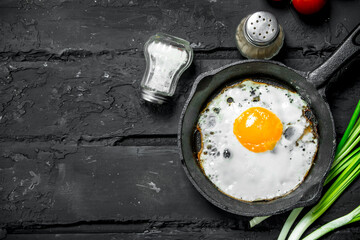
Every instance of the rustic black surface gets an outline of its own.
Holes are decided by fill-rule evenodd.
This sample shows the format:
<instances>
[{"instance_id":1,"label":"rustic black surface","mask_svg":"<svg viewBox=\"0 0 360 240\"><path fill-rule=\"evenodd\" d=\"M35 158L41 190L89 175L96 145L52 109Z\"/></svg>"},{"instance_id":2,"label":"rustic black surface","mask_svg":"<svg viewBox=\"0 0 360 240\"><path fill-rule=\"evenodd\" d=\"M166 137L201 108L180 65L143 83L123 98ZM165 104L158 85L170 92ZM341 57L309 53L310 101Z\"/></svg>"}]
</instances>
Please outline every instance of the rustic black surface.
<instances>
[{"instance_id":1,"label":"rustic black surface","mask_svg":"<svg viewBox=\"0 0 360 240\"><path fill-rule=\"evenodd\" d=\"M276 239L287 214L274 216L252 230L246 226L249 218L228 214L208 203L192 186L185 175L179 161L176 137L179 116L192 84L198 74L241 59L234 41L235 28L243 17L258 10L266 10L275 14L285 31L285 46L276 59L296 69L307 71L313 69L327 58L344 38L360 21L360 2L356 0L330 0L321 13L311 17L299 16L290 5L276 6L265 0L222 1L218 0L200 1L115 1L109 0L78 1L4 0L0 2L0 228L0 238L13 239L231 239ZM182 76L172 103L162 106L154 106L141 100L138 88L145 66L142 48L148 37L159 31L189 39L195 51L194 63ZM335 121L338 138L342 135L360 96L360 58L358 57L336 75L327 90L327 96ZM359 178L313 226L311 230L354 209L360 203ZM324 239L360 239L360 223L354 223L327 235Z\"/></svg>"}]
</instances>

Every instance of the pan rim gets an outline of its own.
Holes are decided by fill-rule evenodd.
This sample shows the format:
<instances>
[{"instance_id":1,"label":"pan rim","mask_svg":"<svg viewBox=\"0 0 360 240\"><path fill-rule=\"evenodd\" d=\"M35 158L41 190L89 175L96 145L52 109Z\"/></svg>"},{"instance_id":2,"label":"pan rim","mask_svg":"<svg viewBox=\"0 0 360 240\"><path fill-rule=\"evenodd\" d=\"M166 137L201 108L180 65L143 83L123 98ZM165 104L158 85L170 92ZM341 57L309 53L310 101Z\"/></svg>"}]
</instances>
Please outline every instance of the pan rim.
<instances>
[{"instance_id":1,"label":"pan rim","mask_svg":"<svg viewBox=\"0 0 360 240\"><path fill-rule=\"evenodd\" d=\"M179 153L182 164L186 174L190 181L199 192L210 202L220 208L231 213L244 216L257 216L273 214L279 214L281 213L297 207L301 207L310 205L314 203L320 198L323 182L330 169L334 156L336 143L335 128L333 118L327 100L322 98L322 104L326 107L325 112L327 112L329 116L329 121L331 125L330 134L332 137L330 159L325 167L324 176L322 176L321 181L314 184L315 188L314 191L316 194L302 202L301 199L294 204L283 205L281 208L275 209L270 209L266 211L257 212L253 210L251 211L240 211L224 205L221 201L216 201L197 183L187 165L183 151L182 131L183 129L184 119L189 106L197 91L197 87L203 78L214 76L220 72L236 65L250 64L254 63L257 64L274 65L277 67L284 68L294 73L304 80L310 87L311 85L318 95L317 98L321 97L321 96L312 83L306 79L307 72L303 72L295 70L281 63L275 61L261 60L243 60L241 61L237 61L209 71L201 74L195 80L190 93L184 105L181 115L178 128L178 141ZM257 205L257 202L247 203L242 202L243 204L251 206ZM265 201L271 205L271 201ZM316 156L315 162L319 156ZM222 81L226 83L226 80Z\"/></svg>"}]
</instances>

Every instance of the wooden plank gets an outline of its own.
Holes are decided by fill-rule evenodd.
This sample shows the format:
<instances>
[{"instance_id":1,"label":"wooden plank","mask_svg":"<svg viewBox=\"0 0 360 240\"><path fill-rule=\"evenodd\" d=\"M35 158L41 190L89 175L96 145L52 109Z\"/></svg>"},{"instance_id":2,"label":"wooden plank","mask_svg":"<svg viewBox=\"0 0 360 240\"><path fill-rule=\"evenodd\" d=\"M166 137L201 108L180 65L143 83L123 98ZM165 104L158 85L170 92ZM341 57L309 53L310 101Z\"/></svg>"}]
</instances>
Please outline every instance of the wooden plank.
<instances>
[{"instance_id":1,"label":"wooden plank","mask_svg":"<svg viewBox=\"0 0 360 240\"><path fill-rule=\"evenodd\" d=\"M136 146L116 147L64 145L55 143L10 143L0 143L0 174L1 178L0 187L0 225L5 226L10 229L22 226L59 226L69 224L111 223L138 224L138 232L151 225L171 228L185 226L197 229L205 227L211 228L224 227L245 230L249 218L232 215L222 211L205 200L195 189L187 178L178 157L178 150L176 146ZM321 224L349 212L357 206L360 199L360 195L356 193L360 186L360 181L355 181L323 218L319 219L317 223ZM274 228L279 229L287 214L282 214L263 224L260 228L268 230Z\"/></svg>"},{"instance_id":2,"label":"wooden plank","mask_svg":"<svg viewBox=\"0 0 360 240\"><path fill-rule=\"evenodd\" d=\"M0 148L2 152L1 171L1 223L13 225L44 224L65 224L83 221L113 220L120 221L158 220L163 221L207 219L221 219L226 218L226 214L209 204L191 185L185 175L178 157L177 146L146 147L113 147L91 146L84 147L56 145L52 146L47 143L3 143Z\"/></svg>"},{"instance_id":3,"label":"wooden plank","mask_svg":"<svg viewBox=\"0 0 360 240\"><path fill-rule=\"evenodd\" d=\"M126 233L88 234L33 234L29 235L21 234L9 234L5 240L22 240L29 239L29 237L34 240L48 240L55 239L60 240L64 239L68 240L72 239L81 240L104 240L108 239L115 240L119 239L123 240L152 239L158 240L165 239L204 239L208 240L215 239L223 240L234 239L249 239L253 240L276 239L278 231L274 230L258 232L250 231L241 231L221 229L204 229L200 231L193 232L189 231L174 230L170 232L165 232L154 229L143 233ZM342 229L329 234L322 238L324 240L352 240L360 238L360 232L354 228L354 230L350 229Z\"/></svg>"},{"instance_id":4,"label":"wooden plank","mask_svg":"<svg viewBox=\"0 0 360 240\"><path fill-rule=\"evenodd\" d=\"M82 50L98 53L105 50L112 51L125 51L129 49L136 49L141 50L145 41L153 34L160 31L175 35L189 40L195 49L236 48L234 37L235 30L241 19L251 13L261 10L269 11L276 15L286 34L286 44L293 48L314 49L320 51L326 50L330 46L339 44L349 31L353 29L360 20L358 12L360 5L359 1L348 1L332 0L321 13L312 17L306 16L300 16L289 4L285 7L274 7L267 1L200 1L193 1L185 2L173 0L169 1L114 1L90 0L78 2L66 1L7 1L0 2L0 27L1 31L0 52L7 53L13 56L20 52L38 51L39 50L60 55L65 51ZM341 13L346 11L346 17Z\"/></svg>"},{"instance_id":5,"label":"wooden plank","mask_svg":"<svg viewBox=\"0 0 360 240\"><path fill-rule=\"evenodd\" d=\"M288 214L277 215L251 231L247 228L248 218L228 214L211 205L195 190L186 177L179 161L176 141L177 125L182 107L197 74L243 58L235 48L234 31L241 18L260 9L274 12L286 33L286 44L277 59L299 70L310 70L325 59L360 20L358 13L360 2L333 0L321 14L314 17L300 17L291 7L275 8L266 1L204 1L200 2L158 1L34 1L13 1L5 0L0 2L0 137L0 226L8 231L7 239L185 239L193 238L210 239L230 239L235 238L256 239L275 238ZM142 50L144 42L158 30L189 39L196 53L193 66L183 75L172 104L156 107L141 101L138 88L145 66ZM328 97L335 120L338 136L343 132L359 97L360 79L357 69L359 58L339 75L340 80L328 89ZM311 230L354 209L360 200L358 192L360 182L356 181L314 225ZM324 239L360 239L360 224L356 223L328 235ZM5 231L0 231L1 239Z\"/></svg>"},{"instance_id":6,"label":"wooden plank","mask_svg":"<svg viewBox=\"0 0 360 240\"><path fill-rule=\"evenodd\" d=\"M205 59L203 55L199 56L181 78L175 95L172 99L171 103L161 106L150 104L141 99L139 87L144 70L145 62L142 56L125 56L119 55L82 58L70 62L56 61L46 62L42 61L34 62L10 62L2 64L0 71L0 79L3 84L0 85L0 136L4 139L27 139L36 137L43 140L48 139L64 139L68 141L90 141L102 139L112 144L121 137L137 135L173 135L177 133L178 122L184 103L190 91L194 79L201 73L221 66L236 61L238 52L225 52L212 57L223 57L224 59ZM313 56L303 59L296 52L285 55L291 57L284 60L283 62L300 70L308 70L322 61L319 57ZM228 57L234 57L234 59L226 59ZM359 78L354 75L355 79Z\"/></svg>"},{"instance_id":7,"label":"wooden plank","mask_svg":"<svg viewBox=\"0 0 360 240\"><path fill-rule=\"evenodd\" d=\"M162 106L148 104L141 99L139 87L144 70L145 59L118 56L113 59L95 58L84 59L79 62L44 62L26 63L11 62L3 67L5 73L3 80L5 84L1 86L1 93L2 113L0 133L4 136L17 136L26 135L31 136L54 135L59 137L66 136L77 141L82 135L84 140L91 140L92 136L104 138L124 136L138 134L176 134L177 125L182 108L195 77L202 72L222 65L231 62L231 60L206 60L196 61L193 67L185 73L179 84L177 93L172 103Z\"/></svg>"}]
</instances>

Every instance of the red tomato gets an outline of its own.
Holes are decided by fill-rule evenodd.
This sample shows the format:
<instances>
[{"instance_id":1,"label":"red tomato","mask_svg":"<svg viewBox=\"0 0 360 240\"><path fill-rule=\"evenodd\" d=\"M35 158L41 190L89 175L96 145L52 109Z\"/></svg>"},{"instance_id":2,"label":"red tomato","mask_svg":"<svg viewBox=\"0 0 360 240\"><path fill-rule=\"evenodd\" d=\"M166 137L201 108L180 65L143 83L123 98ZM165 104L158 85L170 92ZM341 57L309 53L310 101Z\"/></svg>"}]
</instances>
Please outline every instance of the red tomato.
<instances>
[{"instance_id":1,"label":"red tomato","mask_svg":"<svg viewBox=\"0 0 360 240\"><path fill-rule=\"evenodd\" d=\"M293 0L292 3L295 8L299 13L304 14L306 15L315 13L319 11L325 5L326 1L327 0Z\"/></svg>"}]
</instances>

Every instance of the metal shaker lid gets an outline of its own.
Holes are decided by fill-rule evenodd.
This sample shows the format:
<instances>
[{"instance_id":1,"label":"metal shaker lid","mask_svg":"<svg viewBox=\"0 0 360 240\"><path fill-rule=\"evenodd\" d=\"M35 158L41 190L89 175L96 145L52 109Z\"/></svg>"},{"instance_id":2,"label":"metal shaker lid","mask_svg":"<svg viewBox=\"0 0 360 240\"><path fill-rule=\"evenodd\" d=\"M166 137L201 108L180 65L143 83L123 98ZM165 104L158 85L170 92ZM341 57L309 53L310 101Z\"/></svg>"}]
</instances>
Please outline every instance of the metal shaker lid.
<instances>
[{"instance_id":1,"label":"metal shaker lid","mask_svg":"<svg viewBox=\"0 0 360 240\"><path fill-rule=\"evenodd\" d=\"M244 25L244 34L247 40L251 43L255 45L264 46L268 45L275 40L279 33L279 25L277 20L275 16L268 12L262 11L253 13L251 16L249 16Z\"/></svg>"}]
</instances>

